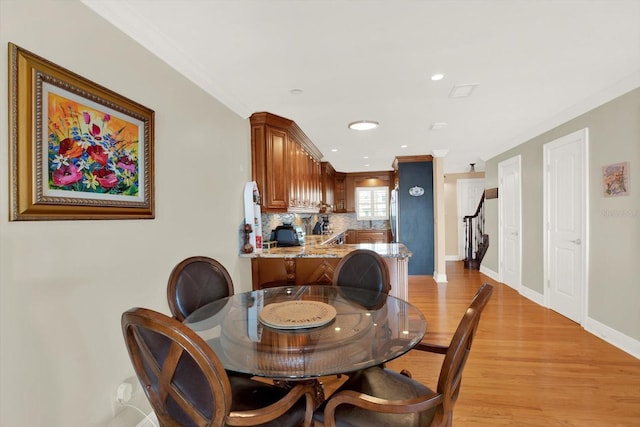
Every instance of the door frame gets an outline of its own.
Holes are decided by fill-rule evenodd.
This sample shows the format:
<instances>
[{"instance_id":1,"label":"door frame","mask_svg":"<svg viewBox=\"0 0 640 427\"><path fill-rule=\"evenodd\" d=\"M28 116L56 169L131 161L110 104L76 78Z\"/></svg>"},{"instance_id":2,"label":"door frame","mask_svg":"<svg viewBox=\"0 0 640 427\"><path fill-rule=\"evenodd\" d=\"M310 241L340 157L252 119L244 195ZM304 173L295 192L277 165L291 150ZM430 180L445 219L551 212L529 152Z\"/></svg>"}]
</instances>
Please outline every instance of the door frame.
<instances>
[{"instance_id":1,"label":"door frame","mask_svg":"<svg viewBox=\"0 0 640 427\"><path fill-rule=\"evenodd\" d=\"M498 163L498 185L500 197L498 197L498 218L499 222L498 231L498 236L499 240L498 251L499 270L498 273L499 281L506 284L503 277L504 271L504 256L503 241L504 233L503 216L504 200L502 188L503 168L514 163L517 165L518 175L518 216L518 261L519 265L517 281L514 288L511 283L506 285L516 290L521 294L522 292L522 169L521 154L515 156Z\"/></svg>"},{"instance_id":2,"label":"door frame","mask_svg":"<svg viewBox=\"0 0 640 427\"><path fill-rule=\"evenodd\" d=\"M458 239L457 243L458 251L458 259L463 261L466 257L465 248L465 227L463 219L464 215L462 213L462 187L482 181L484 187L485 178L464 178L462 179L458 179L456 185L456 195L458 227L457 225Z\"/></svg>"},{"instance_id":3,"label":"door frame","mask_svg":"<svg viewBox=\"0 0 640 427\"><path fill-rule=\"evenodd\" d=\"M544 283L543 287L544 295L544 306L550 309L550 280L549 276L550 238L550 203L549 199L550 171L549 161L550 149L574 139L579 138L582 145L582 179L584 184L582 201L582 205L578 210L581 217L583 242L580 246L580 254L582 262L582 279L580 297L580 315L579 324L583 325L587 316L589 283L588 277L589 215L589 150L588 128L584 128L558 138L543 145L543 245Z\"/></svg>"}]
</instances>

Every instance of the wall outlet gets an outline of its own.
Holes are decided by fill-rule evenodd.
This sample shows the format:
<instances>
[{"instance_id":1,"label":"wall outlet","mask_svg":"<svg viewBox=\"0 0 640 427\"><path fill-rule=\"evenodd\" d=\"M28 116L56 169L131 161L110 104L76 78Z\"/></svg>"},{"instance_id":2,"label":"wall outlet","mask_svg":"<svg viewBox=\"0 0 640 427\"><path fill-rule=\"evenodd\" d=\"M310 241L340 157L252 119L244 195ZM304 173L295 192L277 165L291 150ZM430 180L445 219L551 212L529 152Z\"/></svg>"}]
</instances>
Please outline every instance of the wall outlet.
<instances>
[{"instance_id":1,"label":"wall outlet","mask_svg":"<svg viewBox=\"0 0 640 427\"><path fill-rule=\"evenodd\" d=\"M116 400L120 403L126 403L130 401L132 396L132 384L127 382L122 382L118 387L116 393Z\"/></svg>"}]
</instances>

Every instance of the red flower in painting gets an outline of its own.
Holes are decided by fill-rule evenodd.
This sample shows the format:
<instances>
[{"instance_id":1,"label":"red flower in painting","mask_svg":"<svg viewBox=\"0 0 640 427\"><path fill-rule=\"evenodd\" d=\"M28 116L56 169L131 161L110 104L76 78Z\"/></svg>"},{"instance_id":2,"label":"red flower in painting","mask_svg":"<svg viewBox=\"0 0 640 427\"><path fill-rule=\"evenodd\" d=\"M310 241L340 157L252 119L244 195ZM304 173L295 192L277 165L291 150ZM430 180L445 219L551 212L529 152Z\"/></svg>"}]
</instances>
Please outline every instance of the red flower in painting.
<instances>
[{"instance_id":1,"label":"red flower in painting","mask_svg":"<svg viewBox=\"0 0 640 427\"><path fill-rule=\"evenodd\" d=\"M75 165L71 164L72 165L64 165L55 171L53 173L52 177L54 185L59 186L65 186L70 185L78 181L82 178L82 173L77 169Z\"/></svg>"},{"instance_id":2,"label":"red flower in painting","mask_svg":"<svg viewBox=\"0 0 640 427\"><path fill-rule=\"evenodd\" d=\"M102 138L98 135L100 135L101 131L100 127L95 124L92 124L89 129L89 132L93 138L94 137L96 140L100 140Z\"/></svg>"},{"instance_id":3,"label":"red flower in painting","mask_svg":"<svg viewBox=\"0 0 640 427\"><path fill-rule=\"evenodd\" d=\"M122 169L130 171L131 173L135 173L136 169L136 163L133 161L128 157L120 157L118 160L117 166Z\"/></svg>"},{"instance_id":4,"label":"red flower in painting","mask_svg":"<svg viewBox=\"0 0 640 427\"><path fill-rule=\"evenodd\" d=\"M105 169L101 169L94 172L94 175L102 187L107 189L115 187L118 183L116 175L112 172Z\"/></svg>"},{"instance_id":5,"label":"red flower in painting","mask_svg":"<svg viewBox=\"0 0 640 427\"><path fill-rule=\"evenodd\" d=\"M82 149L74 139L66 138L60 142L59 154L69 158L79 158L82 154Z\"/></svg>"},{"instance_id":6,"label":"red flower in painting","mask_svg":"<svg viewBox=\"0 0 640 427\"><path fill-rule=\"evenodd\" d=\"M87 147L87 152L94 161L104 166L107 162L108 158L108 154L104 149L103 147L99 146L92 146L88 148Z\"/></svg>"}]
</instances>

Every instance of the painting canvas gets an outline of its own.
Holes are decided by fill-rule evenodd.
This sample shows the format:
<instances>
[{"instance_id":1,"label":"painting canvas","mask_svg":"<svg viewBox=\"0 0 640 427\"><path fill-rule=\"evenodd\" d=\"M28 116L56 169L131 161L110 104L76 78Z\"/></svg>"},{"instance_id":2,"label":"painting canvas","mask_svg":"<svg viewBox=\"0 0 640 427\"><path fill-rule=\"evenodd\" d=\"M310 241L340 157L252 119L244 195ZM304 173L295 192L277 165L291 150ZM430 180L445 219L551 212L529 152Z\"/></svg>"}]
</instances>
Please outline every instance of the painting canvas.
<instances>
[{"instance_id":1,"label":"painting canvas","mask_svg":"<svg viewBox=\"0 0 640 427\"><path fill-rule=\"evenodd\" d=\"M47 177L44 183L43 196L66 197L70 191L73 197L87 199L144 201L144 186L140 186L140 182L144 180L144 170L139 163L140 157L144 158L144 147L140 142L143 137L143 124L138 120L124 116L112 110L81 99L54 86L45 84L44 97L47 107L43 121L47 138L47 149L42 151L43 175Z\"/></svg>"},{"instance_id":2,"label":"painting canvas","mask_svg":"<svg viewBox=\"0 0 640 427\"><path fill-rule=\"evenodd\" d=\"M603 167L603 193L605 197L613 197L629 195L629 162L622 162L609 165Z\"/></svg>"},{"instance_id":3,"label":"painting canvas","mask_svg":"<svg viewBox=\"0 0 640 427\"><path fill-rule=\"evenodd\" d=\"M154 218L153 159L153 111L133 101L10 43L10 162L11 174L10 191L11 199L10 220L103 219Z\"/></svg>"}]
</instances>

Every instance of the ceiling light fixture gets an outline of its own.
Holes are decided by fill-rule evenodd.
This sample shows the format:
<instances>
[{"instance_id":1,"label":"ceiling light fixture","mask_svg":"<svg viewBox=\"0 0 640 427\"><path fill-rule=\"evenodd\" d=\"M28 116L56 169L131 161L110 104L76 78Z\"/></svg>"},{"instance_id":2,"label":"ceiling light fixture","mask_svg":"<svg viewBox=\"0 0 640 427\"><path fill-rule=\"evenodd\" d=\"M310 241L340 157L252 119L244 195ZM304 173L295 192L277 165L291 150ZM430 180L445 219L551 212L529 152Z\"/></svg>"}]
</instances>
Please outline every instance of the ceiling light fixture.
<instances>
[{"instance_id":1,"label":"ceiling light fixture","mask_svg":"<svg viewBox=\"0 0 640 427\"><path fill-rule=\"evenodd\" d=\"M331 150L332 152L336 152L339 150L336 148L332 148Z\"/></svg>"},{"instance_id":2,"label":"ceiling light fixture","mask_svg":"<svg viewBox=\"0 0 640 427\"><path fill-rule=\"evenodd\" d=\"M438 73L431 75L431 80L434 81L438 81L443 79L444 78L444 74Z\"/></svg>"},{"instance_id":3,"label":"ceiling light fixture","mask_svg":"<svg viewBox=\"0 0 640 427\"><path fill-rule=\"evenodd\" d=\"M351 122L348 126L350 129L363 131L364 130L371 130L377 128L379 125L379 123L374 121L360 120L362 121Z\"/></svg>"}]
</instances>

